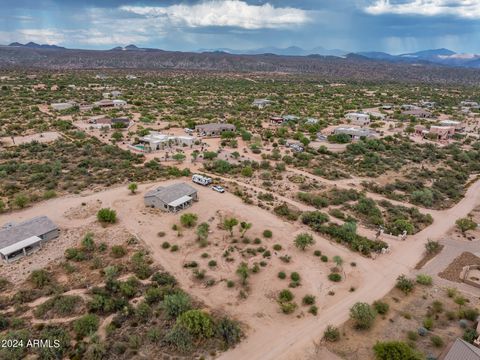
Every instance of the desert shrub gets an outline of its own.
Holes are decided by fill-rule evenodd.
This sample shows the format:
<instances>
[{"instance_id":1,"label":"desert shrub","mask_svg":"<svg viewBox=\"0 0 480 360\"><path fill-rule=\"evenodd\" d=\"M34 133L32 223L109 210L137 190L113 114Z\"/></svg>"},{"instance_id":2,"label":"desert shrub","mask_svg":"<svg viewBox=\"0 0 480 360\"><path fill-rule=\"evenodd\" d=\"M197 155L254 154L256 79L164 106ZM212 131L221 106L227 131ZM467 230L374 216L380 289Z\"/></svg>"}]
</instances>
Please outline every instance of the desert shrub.
<instances>
[{"instance_id":1,"label":"desert shrub","mask_svg":"<svg viewBox=\"0 0 480 360\"><path fill-rule=\"evenodd\" d=\"M65 258L68 260L72 260L77 262L84 261L90 258L90 255L87 255L83 250L75 248L67 248L65 251Z\"/></svg>"},{"instance_id":2,"label":"desert shrub","mask_svg":"<svg viewBox=\"0 0 480 360\"><path fill-rule=\"evenodd\" d=\"M290 302L281 302L280 305L281 311L285 314L289 314L293 313L296 309L297 308L297 304L294 302Z\"/></svg>"},{"instance_id":3,"label":"desert shrub","mask_svg":"<svg viewBox=\"0 0 480 360\"><path fill-rule=\"evenodd\" d=\"M93 252L95 249L95 243L93 239L93 234L88 232L82 240L81 245L82 249L88 252Z\"/></svg>"},{"instance_id":4,"label":"desert shrub","mask_svg":"<svg viewBox=\"0 0 480 360\"><path fill-rule=\"evenodd\" d=\"M33 270L29 277L29 281L37 288L43 288L47 285L51 283L52 279L51 278L51 274L49 274L46 270L42 269L38 270Z\"/></svg>"},{"instance_id":5,"label":"desert shrub","mask_svg":"<svg viewBox=\"0 0 480 360\"><path fill-rule=\"evenodd\" d=\"M10 282L6 279L2 277L0 277L0 290L5 290L10 284Z\"/></svg>"},{"instance_id":6,"label":"desert shrub","mask_svg":"<svg viewBox=\"0 0 480 360\"><path fill-rule=\"evenodd\" d=\"M425 243L426 252L429 254L435 254L439 252L441 248L440 243L437 241L428 240L426 244Z\"/></svg>"},{"instance_id":7,"label":"desert shrub","mask_svg":"<svg viewBox=\"0 0 480 360\"><path fill-rule=\"evenodd\" d=\"M396 359L400 360L422 360L424 359L423 355L417 352L411 348L405 343L400 341L387 341L385 342L378 342L373 348L375 355L375 360L392 360Z\"/></svg>"},{"instance_id":8,"label":"desert shrub","mask_svg":"<svg viewBox=\"0 0 480 360\"><path fill-rule=\"evenodd\" d=\"M292 301L294 297L293 293L290 290L286 289L284 290L283 290L279 293L278 298L280 302L287 302Z\"/></svg>"},{"instance_id":9,"label":"desert shrub","mask_svg":"<svg viewBox=\"0 0 480 360\"><path fill-rule=\"evenodd\" d=\"M476 330L471 328L469 328L465 330L463 334L462 339L467 342L473 344L474 340L478 338L478 334Z\"/></svg>"},{"instance_id":10,"label":"desert shrub","mask_svg":"<svg viewBox=\"0 0 480 360\"><path fill-rule=\"evenodd\" d=\"M123 282L119 282L119 292L124 296L128 298L131 298L135 296L137 292L140 285L140 282L134 277L130 277L130 278Z\"/></svg>"},{"instance_id":11,"label":"desert shrub","mask_svg":"<svg viewBox=\"0 0 480 360\"><path fill-rule=\"evenodd\" d=\"M225 317L218 321L216 327L216 331L218 335L224 342L227 348L239 342L242 335L242 332L238 323L229 319Z\"/></svg>"},{"instance_id":12,"label":"desert shrub","mask_svg":"<svg viewBox=\"0 0 480 360\"><path fill-rule=\"evenodd\" d=\"M313 295L308 295L308 294L304 296L302 300L302 304L307 305L311 305L315 304L315 296Z\"/></svg>"},{"instance_id":13,"label":"desert shrub","mask_svg":"<svg viewBox=\"0 0 480 360\"><path fill-rule=\"evenodd\" d=\"M375 301L373 304L373 306L376 312L381 315L385 315L389 310L389 304L386 303L381 301Z\"/></svg>"},{"instance_id":14,"label":"desert shrub","mask_svg":"<svg viewBox=\"0 0 480 360\"><path fill-rule=\"evenodd\" d=\"M98 211L97 216L98 221L102 223L115 223L117 220L117 215L115 210L108 208L103 208Z\"/></svg>"},{"instance_id":15,"label":"desert shrub","mask_svg":"<svg viewBox=\"0 0 480 360\"><path fill-rule=\"evenodd\" d=\"M479 316L479 312L478 310L474 308L466 307L467 308L460 309L458 312L458 317L472 321L476 321L478 316Z\"/></svg>"},{"instance_id":16,"label":"desert shrub","mask_svg":"<svg viewBox=\"0 0 480 360\"><path fill-rule=\"evenodd\" d=\"M164 339L165 342L172 345L180 352L185 353L189 352L192 348L194 339L188 330L184 327L175 325L166 335Z\"/></svg>"},{"instance_id":17,"label":"desert shrub","mask_svg":"<svg viewBox=\"0 0 480 360\"><path fill-rule=\"evenodd\" d=\"M119 245L115 245L111 247L110 255L114 258L120 258L126 255L127 251L126 250L123 246Z\"/></svg>"},{"instance_id":18,"label":"desert shrub","mask_svg":"<svg viewBox=\"0 0 480 360\"><path fill-rule=\"evenodd\" d=\"M162 306L164 310L168 317L173 318L177 318L178 316L191 309L191 302L189 296L183 292L178 292L173 294L165 296Z\"/></svg>"},{"instance_id":19,"label":"desert shrub","mask_svg":"<svg viewBox=\"0 0 480 360\"><path fill-rule=\"evenodd\" d=\"M73 328L78 338L82 338L90 335L97 331L99 324L99 319L97 315L91 314L87 314L78 319L73 322Z\"/></svg>"},{"instance_id":20,"label":"desert shrub","mask_svg":"<svg viewBox=\"0 0 480 360\"><path fill-rule=\"evenodd\" d=\"M318 312L318 307L316 305L312 305L312 307L311 305L308 312L313 315L316 316Z\"/></svg>"},{"instance_id":21,"label":"desert shrub","mask_svg":"<svg viewBox=\"0 0 480 360\"><path fill-rule=\"evenodd\" d=\"M355 326L360 329L366 329L370 328L374 321L376 317L376 313L374 309L367 303L356 302L350 310L350 318L355 321Z\"/></svg>"},{"instance_id":22,"label":"desert shrub","mask_svg":"<svg viewBox=\"0 0 480 360\"><path fill-rule=\"evenodd\" d=\"M328 256L324 255L321 256L321 261L324 262L328 262Z\"/></svg>"},{"instance_id":23,"label":"desert shrub","mask_svg":"<svg viewBox=\"0 0 480 360\"><path fill-rule=\"evenodd\" d=\"M431 276L424 274L418 274L416 278L416 282L422 285L429 286L430 284L431 286L433 281Z\"/></svg>"},{"instance_id":24,"label":"desert shrub","mask_svg":"<svg viewBox=\"0 0 480 360\"><path fill-rule=\"evenodd\" d=\"M340 338L340 331L335 326L329 325L328 325L324 332L324 336L323 334L324 339L331 342L335 342L339 340Z\"/></svg>"},{"instance_id":25,"label":"desert shrub","mask_svg":"<svg viewBox=\"0 0 480 360\"><path fill-rule=\"evenodd\" d=\"M151 317L152 313L152 309L148 303L146 302L141 302L137 307L135 310L135 315L138 320L145 323Z\"/></svg>"},{"instance_id":26,"label":"desert shrub","mask_svg":"<svg viewBox=\"0 0 480 360\"><path fill-rule=\"evenodd\" d=\"M214 336L214 325L210 315L200 310L189 310L179 315L176 325L183 327L193 336L197 338L208 338Z\"/></svg>"},{"instance_id":27,"label":"desert shrub","mask_svg":"<svg viewBox=\"0 0 480 360\"><path fill-rule=\"evenodd\" d=\"M163 242L161 246L162 246L163 249L167 249L170 248L171 245L170 244L168 241L164 241L166 242Z\"/></svg>"},{"instance_id":28,"label":"desert shrub","mask_svg":"<svg viewBox=\"0 0 480 360\"><path fill-rule=\"evenodd\" d=\"M195 226L197 222L198 218L199 217L195 214L191 213L186 213L182 215L181 214L180 221L181 223L184 227L191 228Z\"/></svg>"},{"instance_id":29,"label":"desert shrub","mask_svg":"<svg viewBox=\"0 0 480 360\"><path fill-rule=\"evenodd\" d=\"M311 212L304 212L301 217L302 222L307 225L309 225L312 229L317 231L321 226L329 220L329 219L328 215L323 213L319 211L315 211Z\"/></svg>"},{"instance_id":30,"label":"desert shrub","mask_svg":"<svg viewBox=\"0 0 480 360\"><path fill-rule=\"evenodd\" d=\"M444 343L441 337L437 336L438 335L433 335L430 340L431 340L432 344L436 347L442 347Z\"/></svg>"},{"instance_id":31,"label":"desert shrub","mask_svg":"<svg viewBox=\"0 0 480 360\"><path fill-rule=\"evenodd\" d=\"M285 279L286 277L286 273L282 271L281 270L278 274L278 277L281 279Z\"/></svg>"},{"instance_id":32,"label":"desert shrub","mask_svg":"<svg viewBox=\"0 0 480 360\"><path fill-rule=\"evenodd\" d=\"M273 246L273 250L278 251L282 250L282 246L279 244L274 244Z\"/></svg>"},{"instance_id":33,"label":"desert shrub","mask_svg":"<svg viewBox=\"0 0 480 360\"><path fill-rule=\"evenodd\" d=\"M43 318L51 309L55 315L58 315L63 317L72 315L77 305L81 303L82 299L78 296L64 295L60 295L49 299L37 307L34 311L34 315L38 318Z\"/></svg>"},{"instance_id":34,"label":"desert shrub","mask_svg":"<svg viewBox=\"0 0 480 360\"><path fill-rule=\"evenodd\" d=\"M266 238L272 238L273 234L271 230L266 229L266 230L263 231L263 236Z\"/></svg>"},{"instance_id":35,"label":"desert shrub","mask_svg":"<svg viewBox=\"0 0 480 360\"><path fill-rule=\"evenodd\" d=\"M411 330L407 332L407 338L412 341L417 341L418 337L419 336L417 332L413 331L412 332Z\"/></svg>"},{"instance_id":36,"label":"desert shrub","mask_svg":"<svg viewBox=\"0 0 480 360\"><path fill-rule=\"evenodd\" d=\"M328 275L328 279L331 281L336 282L340 282L342 280L342 276L338 273L331 273Z\"/></svg>"},{"instance_id":37,"label":"desert shrub","mask_svg":"<svg viewBox=\"0 0 480 360\"><path fill-rule=\"evenodd\" d=\"M145 300L148 304L152 304L157 303L163 299L165 293L162 289L155 286L150 286L152 287L147 288L145 292Z\"/></svg>"},{"instance_id":38,"label":"desert shrub","mask_svg":"<svg viewBox=\"0 0 480 360\"><path fill-rule=\"evenodd\" d=\"M399 289L407 295L413 291L415 284L412 280L408 278L404 275L401 275L397 278L396 287Z\"/></svg>"},{"instance_id":39,"label":"desert shrub","mask_svg":"<svg viewBox=\"0 0 480 360\"><path fill-rule=\"evenodd\" d=\"M433 323L434 323L432 318L430 317L428 317L423 320L423 327L427 329L427 330L431 330L433 327Z\"/></svg>"},{"instance_id":40,"label":"desert shrub","mask_svg":"<svg viewBox=\"0 0 480 360\"><path fill-rule=\"evenodd\" d=\"M477 227L477 223L472 220L473 219L467 218L461 218L456 221L456 224L459 230L464 234L466 233L464 232L471 230L475 230Z\"/></svg>"}]
</instances>

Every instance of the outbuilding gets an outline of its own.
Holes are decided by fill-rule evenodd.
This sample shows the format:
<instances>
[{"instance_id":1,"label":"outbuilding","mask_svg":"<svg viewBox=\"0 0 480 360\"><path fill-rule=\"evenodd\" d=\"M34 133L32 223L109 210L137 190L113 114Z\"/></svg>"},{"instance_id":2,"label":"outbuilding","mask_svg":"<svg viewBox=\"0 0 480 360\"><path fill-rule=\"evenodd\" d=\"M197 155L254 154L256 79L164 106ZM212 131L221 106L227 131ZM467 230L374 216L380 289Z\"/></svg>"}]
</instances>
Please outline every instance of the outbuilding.
<instances>
[{"instance_id":1,"label":"outbuilding","mask_svg":"<svg viewBox=\"0 0 480 360\"><path fill-rule=\"evenodd\" d=\"M28 255L37 249L41 247L44 242L51 240L59 236L59 227L51 221L47 216L39 216L17 224L15 223L10 223L3 226L0 231L0 258L7 262L12 261L24 256Z\"/></svg>"},{"instance_id":2,"label":"outbuilding","mask_svg":"<svg viewBox=\"0 0 480 360\"><path fill-rule=\"evenodd\" d=\"M231 124L221 123L212 123L208 124L200 125L195 126L195 130L199 135L204 136L208 136L212 137L217 136L221 136L222 133L230 131L232 132L236 130L236 129L235 125Z\"/></svg>"}]
</instances>

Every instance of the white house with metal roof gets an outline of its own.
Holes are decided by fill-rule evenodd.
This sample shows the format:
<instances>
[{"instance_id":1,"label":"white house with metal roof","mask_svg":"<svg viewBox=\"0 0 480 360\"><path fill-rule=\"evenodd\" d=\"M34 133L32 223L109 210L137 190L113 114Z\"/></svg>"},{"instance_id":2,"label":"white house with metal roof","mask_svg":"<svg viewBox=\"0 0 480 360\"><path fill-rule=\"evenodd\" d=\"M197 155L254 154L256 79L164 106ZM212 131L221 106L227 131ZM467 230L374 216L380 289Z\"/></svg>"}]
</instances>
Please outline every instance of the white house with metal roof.
<instances>
[{"instance_id":1,"label":"white house with metal roof","mask_svg":"<svg viewBox=\"0 0 480 360\"><path fill-rule=\"evenodd\" d=\"M152 207L160 209L167 212L178 212L192 205L194 201L198 200L197 190L185 183L179 183L164 187L159 187L153 190L147 192L144 196L144 202L147 207Z\"/></svg>"},{"instance_id":2,"label":"white house with metal roof","mask_svg":"<svg viewBox=\"0 0 480 360\"><path fill-rule=\"evenodd\" d=\"M0 230L0 258L7 262L12 261L29 254L41 247L44 242L51 240L59 236L59 227L51 221L47 216L39 216L17 224L15 223L10 223L3 226Z\"/></svg>"}]
</instances>

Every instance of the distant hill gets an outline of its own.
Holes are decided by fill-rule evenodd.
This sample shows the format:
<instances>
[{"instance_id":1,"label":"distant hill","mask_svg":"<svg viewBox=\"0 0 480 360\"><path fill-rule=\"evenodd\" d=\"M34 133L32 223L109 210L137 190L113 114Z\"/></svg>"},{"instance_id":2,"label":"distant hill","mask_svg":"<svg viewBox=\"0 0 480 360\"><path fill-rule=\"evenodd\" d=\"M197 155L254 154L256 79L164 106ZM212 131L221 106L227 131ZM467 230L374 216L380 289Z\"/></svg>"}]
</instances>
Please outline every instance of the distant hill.
<instances>
[{"instance_id":1,"label":"distant hill","mask_svg":"<svg viewBox=\"0 0 480 360\"><path fill-rule=\"evenodd\" d=\"M232 54L243 55L253 55L270 54L286 56L307 56L312 55L335 56L342 57L349 52L337 49L330 50L319 46L312 49L308 50L295 46L291 46L286 48L270 47L266 47L254 49L239 50L228 48L203 49L199 49L198 52L220 52Z\"/></svg>"},{"instance_id":2,"label":"distant hill","mask_svg":"<svg viewBox=\"0 0 480 360\"><path fill-rule=\"evenodd\" d=\"M16 47L22 47L36 49L43 49L60 50L65 49L67 48L63 47L55 45L42 44L38 44L34 42L29 42L25 44L23 44L16 42L14 42L10 44L7 46Z\"/></svg>"},{"instance_id":3,"label":"distant hill","mask_svg":"<svg viewBox=\"0 0 480 360\"><path fill-rule=\"evenodd\" d=\"M358 54L349 54L343 57L316 55L303 56L266 54L252 55L240 55L223 52L205 52L201 53L165 51L157 49L136 49L130 46L129 50L122 48L111 50L77 50L27 45L0 46L0 69L44 69L57 70L90 69L114 69L163 70L167 69L197 71L286 73L313 76L329 81L381 81L466 84L477 85L480 81L480 70L442 66L425 61L407 62L396 62L379 59L374 59ZM478 66L476 59L470 57L469 61Z\"/></svg>"}]
</instances>

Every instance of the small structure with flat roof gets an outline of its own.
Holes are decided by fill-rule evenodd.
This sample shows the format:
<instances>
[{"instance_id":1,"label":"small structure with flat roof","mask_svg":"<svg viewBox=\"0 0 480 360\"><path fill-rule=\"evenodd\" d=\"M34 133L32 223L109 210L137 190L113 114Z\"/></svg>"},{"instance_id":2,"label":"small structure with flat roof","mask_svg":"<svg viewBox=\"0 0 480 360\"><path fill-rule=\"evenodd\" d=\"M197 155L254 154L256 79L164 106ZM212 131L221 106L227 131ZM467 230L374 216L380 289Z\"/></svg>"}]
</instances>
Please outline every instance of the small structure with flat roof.
<instances>
[{"instance_id":1,"label":"small structure with flat roof","mask_svg":"<svg viewBox=\"0 0 480 360\"><path fill-rule=\"evenodd\" d=\"M338 127L333 130L333 134L344 134L349 136L354 140L362 138L371 138L376 137L379 135L374 130L367 128L362 128L350 127L340 126L342 127Z\"/></svg>"},{"instance_id":2,"label":"small structure with flat roof","mask_svg":"<svg viewBox=\"0 0 480 360\"><path fill-rule=\"evenodd\" d=\"M146 193L144 196L144 202L147 207L152 207L160 209L167 212L178 212L192 205L194 201L198 200L197 190L185 183L179 183L164 187L159 187Z\"/></svg>"},{"instance_id":3,"label":"small structure with flat roof","mask_svg":"<svg viewBox=\"0 0 480 360\"><path fill-rule=\"evenodd\" d=\"M364 126L369 125L371 121L370 122L370 117L368 114L356 112L351 112L353 113L348 113L344 116L349 122L349 123L353 125Z\"/></svg>"},{"instance_id":4,"label":"small structure with flat roof","mask_svg":"<svg viewBox=\"0 0 480 360\"><path fill-rule=\"evenodd\" d=\"M13 223L10 223L3 226L0 231L0 258L7 262L12 261L29 254L41 247L44 242L51 240L59 236L59 229L47 216L40 216L17 224Z\"/></svg>"}]
</instances>

